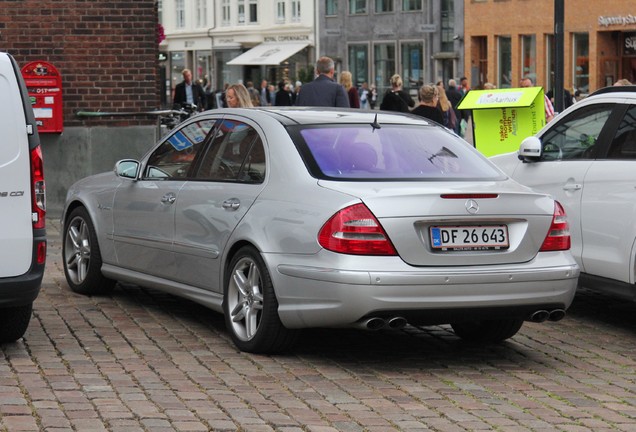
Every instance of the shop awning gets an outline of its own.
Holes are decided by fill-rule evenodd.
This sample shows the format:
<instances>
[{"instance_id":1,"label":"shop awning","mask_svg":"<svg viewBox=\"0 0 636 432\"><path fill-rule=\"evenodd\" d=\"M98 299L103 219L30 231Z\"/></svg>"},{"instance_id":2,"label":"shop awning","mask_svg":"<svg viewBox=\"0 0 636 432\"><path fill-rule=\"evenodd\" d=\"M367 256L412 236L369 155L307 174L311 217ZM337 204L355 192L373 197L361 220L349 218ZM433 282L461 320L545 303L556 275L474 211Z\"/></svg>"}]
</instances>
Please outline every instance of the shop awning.
<instances>
[{"instance_id":1,"label":"shop awning","mask_svg":"<svg viewBox=\"0 0 636 432\"><path fill-rule=\"evenodd\" d=\"M306 42L300 42L298 43L265 43L258 45L228 62L227 65L278 65L282 62L310 44Z\"/></svg>"}]
</instances>

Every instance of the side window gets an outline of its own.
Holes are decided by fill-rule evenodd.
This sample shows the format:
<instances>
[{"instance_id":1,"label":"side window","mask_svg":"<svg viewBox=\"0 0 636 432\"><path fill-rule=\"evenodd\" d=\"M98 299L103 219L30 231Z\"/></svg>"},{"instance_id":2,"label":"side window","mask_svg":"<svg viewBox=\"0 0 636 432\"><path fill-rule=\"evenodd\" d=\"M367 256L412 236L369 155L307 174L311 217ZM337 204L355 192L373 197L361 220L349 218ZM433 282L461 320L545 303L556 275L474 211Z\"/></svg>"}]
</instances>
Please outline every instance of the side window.
<instances>
[{"instance_id":1,"label":"side window","mask_svg":"<svg viewBox=\"0 0 636 432\"><path fill-rule=\"evenodd\" d=\"M167 138L151 155L146 166L143 178L148 179L162 179L166 180L175 179L182 179L191 176L190 170L197 154L203 146L202 144L214 125L215 120L211 119L207 119L191 123L179 129Z\"/></svg>"},{"instance_id":2,"label":"side window","mask_svg":"<svg viewBox=\"0 0 636 432\"><path fill-rule=\"evenodd\" d=\"M562 120L542 137L542 151L541 160L568 160L593 159L598 149L597 142L603 128L612 111L613 104L600 104L583 108Z\"/></svg>"},{"instance_id":3,"label":"side window","mask_svg":"<svg viewBox=\"0 0 636 432\"><path fill-rule=\"evenodd\" d=\"M609 148L608 159L620 160L623 159L631 160L636 159L636 106L631 106L625 114L621 122L614 138Z\"/></svg>"},{"instance_id":4,"label":"side window","mask_svg":"<svg viewBox=\"0 0 636 432\"><path fill-rule=\"evenodd\" d=\"M216 132L202 161L195 177L203 180L230 181L252 183L260 183L264 180L266 163L263 143L257 131L252 127L239 121L231 120L224 120Z\"/></svg>"}]
</instances>

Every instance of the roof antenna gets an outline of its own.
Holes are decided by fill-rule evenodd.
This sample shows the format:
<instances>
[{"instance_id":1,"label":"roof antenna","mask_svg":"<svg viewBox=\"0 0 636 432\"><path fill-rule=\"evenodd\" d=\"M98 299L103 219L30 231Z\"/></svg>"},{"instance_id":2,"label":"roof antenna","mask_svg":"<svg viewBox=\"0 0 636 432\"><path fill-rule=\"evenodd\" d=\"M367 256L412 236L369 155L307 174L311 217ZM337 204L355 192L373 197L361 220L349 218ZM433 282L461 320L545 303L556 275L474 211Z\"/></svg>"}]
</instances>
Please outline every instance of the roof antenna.
<instances>
[{"instance_id":1,"label":"roof antenna","mask_svg":"<svg viewBox=\"0 0 636 432\"><path fill-rule=\"evenodd\" d=\"M372 126L373 130L373 132L377 129L381 129L381 125L379 124L377 120L378 115L376 112L375 117L373 123L369 124Z\"/></svg>"}]
</instances>

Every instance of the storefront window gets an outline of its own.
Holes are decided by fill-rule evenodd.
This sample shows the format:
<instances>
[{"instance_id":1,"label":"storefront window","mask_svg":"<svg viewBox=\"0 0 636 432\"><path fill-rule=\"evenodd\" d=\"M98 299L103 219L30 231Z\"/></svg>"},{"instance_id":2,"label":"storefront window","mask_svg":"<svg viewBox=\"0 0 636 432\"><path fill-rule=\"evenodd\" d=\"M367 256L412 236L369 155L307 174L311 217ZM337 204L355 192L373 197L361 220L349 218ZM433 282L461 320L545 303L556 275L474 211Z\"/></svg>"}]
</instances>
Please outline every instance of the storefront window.
<instances>
[{"instance_id":1,"label":"storefront window","mask_svg":"<svg viewBox=\"0 0 636 432\"><path fill-rule=\"evenodd\" d=\"M353 79L354 86L358 86L363 82L368 81L368 45L349 45L348 62Z\"/></svg>"},{"instance_id":2,"label":"storefront window","mask_svg":"<svg viewBox=\"0 0 636 432\"><path fill-rule=\"evenodd\" d=\"M200 80L204 87L208 82L210 74L211 62L211 54L210 50L196 51L196 69L193 74L195 80Z\"/></svg>"},{"instance_id":3,"label":"storefront window","mask_svg":"<svg viewBox=\"0 0 636 432\"><path fill-rule=\"evenodd\" d=\"M533 82L539 85L536 80L536 35L522 35L521 38L522 62L522 76L531 78Z\"/></svg>"},{"instance_id":4,"label":"storefront window","mask_svg":"<svg viewBox=\"0 0 636 432\"><path fill-rule=\"evenodd\" d=\"M171 83L171 87L173 88L179 83L183 80L182 72L186 67L185 56L185 52L181 51L174 51L170 53L171 77L170 75Z\"/></svg>"},{"instance_id":5,"label":"storefront window","mask_svg":"<svg viewBox=\"0 0 636 432\"><path fill-rule=\"evenodd\" d=\"M512 87L512 61L511 38L507 36L498 36L498 88L508 88Z\"/></svg>"},{"instance_id":6,"label":"storefront window","mask_svg":"<svg viewBox=\"0 0 636 432\"><path fill-rule=\"evenodd\" d=\"M389 87L389 83L390 77L395 73L396 67L395 69L396 53L395 44L376 44L374 47L374 65L375 83L378 94L383 94L385 90Z\"/></svg>"},{"instance_id":7,"label":"storefront window","mask_svg":"<svg viewBox=\"0 0 636 432\"><path fill-rule=\"evenodd\" d=\"M573 81L575 90L579 90L584 94L589 92L589 35L586 33L579 33L573 35L574 69Z\"/></svg>"},{"instance_id":8,"label":"storefront window","mask_svg":"<svg viewBox=\"0 0 636 432\"><path fill-rule=\"evenodd\" d=\"M402 78L405 88L419 88L420 85L423 78L423 43L403 43L401 49Z\"/></svg>"}]
</instances>

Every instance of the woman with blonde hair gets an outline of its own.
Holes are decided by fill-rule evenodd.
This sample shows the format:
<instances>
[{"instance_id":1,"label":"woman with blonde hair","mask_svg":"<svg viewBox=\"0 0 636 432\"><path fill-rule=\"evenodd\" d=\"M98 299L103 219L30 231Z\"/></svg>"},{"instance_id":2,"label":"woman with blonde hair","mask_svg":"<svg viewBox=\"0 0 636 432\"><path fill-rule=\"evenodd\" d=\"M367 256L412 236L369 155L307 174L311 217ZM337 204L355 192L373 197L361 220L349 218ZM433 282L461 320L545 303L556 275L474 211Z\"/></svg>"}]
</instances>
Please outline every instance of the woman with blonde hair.
<instances>
[{"instance_id":1,"label":"woman with blonde hair","mask_svg":"<svg viewBox=\"0 0 636 432\"><path fill-rule=\"evenodd\" d=\"M439 87L431 83L422 86L419 91L418 96L420 102L418 106L411 112L434 121L440 124L443 124L443 117L441 111L438 106L439 96Z\"/></svg>"},{"instance_id":2,"label":"woman with blonde hair","mask_svg":"<svg viewBox=\"0 0 636 432\"><path fill-rule=\"evenodd\" d=\"M250 95L247 89L243 84L238 83L229 86L226 91L226 95L225 96L228 107L233 108L249 108L253 107Z\"/></svg>"},{"instance_id":3,"label":"woman with blonde hair","mask_svg":"<svg viewBox=\"0 0 636 432\"><path fill-rule=\"evenodd\" d=\"M438 107L441 111L443 119L443 125L452 130L455 130L457 121L455 112L451 103L446 94L442 80L436 84L439 94Z\"/></svg>"},{"instance_id":4,"label":"woman with blonde hair","mask_svg":"<svg viewBox=\"0 0 636 432\"><path fill-rule=\"evenodd\" d=\"M405 112L409 112L409 108L414 106L416 104L413 100L402 88L403 82L401 77L399 74L395 74L390 78L391 89L386 92L381 103L380 108L382 110Z\"/></svg>"},{"instance_id":5,"label":"woman with blonde hair","mask_svg":"<svg viewBox=\"0 0 636 432\"><path fill-rule=\"evenodd\" d=\"M348 94L349 102L351 108L360 108L360 102L358 90L353 86L352 74L348 71L343 71L340 75L340 83L344 88L347 94Z\"/></svg>"}]
</instances>

